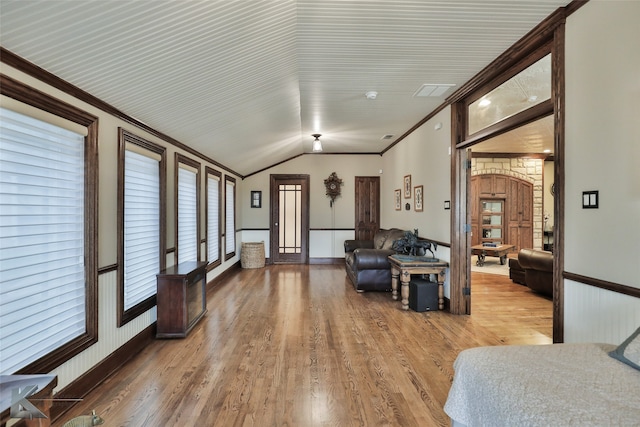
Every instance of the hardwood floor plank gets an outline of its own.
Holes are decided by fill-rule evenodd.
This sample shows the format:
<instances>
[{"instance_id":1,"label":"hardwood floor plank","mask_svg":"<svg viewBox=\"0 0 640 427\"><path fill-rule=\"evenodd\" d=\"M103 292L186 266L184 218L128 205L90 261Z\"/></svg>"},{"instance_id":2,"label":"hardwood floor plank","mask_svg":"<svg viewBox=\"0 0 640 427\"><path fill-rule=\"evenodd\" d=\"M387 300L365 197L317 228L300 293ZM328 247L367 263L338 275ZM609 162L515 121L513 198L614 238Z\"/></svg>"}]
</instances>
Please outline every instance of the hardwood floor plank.
<instances>
[{"instance_id":1,"label":"hardwood floor plank","mask_svg":"<svg viewBox=\"0 0 640 427\"><path fill-rule=\"evenodd\" d=\"M400 301L392 301L390 293L371 292L356 293L341 265L276 265L258 269L240 270L207 295L208 313L186 339L156 341L52 425L60 426L70 418L96 410L108 426L446 426L451 424L443 409L454 374L453 362L462 349L486 345L551 343L552 323L552 302L511 281L505 276L474 273L472 280L472 316L456 316L440 311L419 313L401 310Z\"/></svg>"}]
</instances>

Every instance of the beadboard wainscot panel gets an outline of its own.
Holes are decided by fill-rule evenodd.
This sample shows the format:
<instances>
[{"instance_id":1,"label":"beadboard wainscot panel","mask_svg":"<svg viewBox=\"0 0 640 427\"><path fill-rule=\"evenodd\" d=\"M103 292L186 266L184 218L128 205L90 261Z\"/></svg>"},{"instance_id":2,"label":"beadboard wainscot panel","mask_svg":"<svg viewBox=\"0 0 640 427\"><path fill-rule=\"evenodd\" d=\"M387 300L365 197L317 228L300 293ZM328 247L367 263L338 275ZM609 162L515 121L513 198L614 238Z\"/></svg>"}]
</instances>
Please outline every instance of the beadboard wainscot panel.
<instances>
[{"instance_id":1,"label":"beadboard wainscot panel","mask_svg":"<svg viewBox=\"0 0 640 427\"><path fill-rule=\"evenodd\" d=\"M564 309L565 315L564 323L565 327L565 342L593 342L619 344L640 326L640 298L569 280L564 280L565 305Z\"/></svg>"},{"instance_id":2,"label":"beadboard wainscot panel","mask_svg":"<svg viewBox=\"0 0 640 427\"><path fill-rule=\"evenodd\" d=\"M249 230L242 230L239 236L240 242L264 242L265 255L266 259L270 257L270 247L269 242L270 234L268 229L253 229ZM240 250L241 248L241 243L240 244Z\"/></svg>"},{"instance_id":3,"label":"beadboard wainscot panel","mask_svg":"<svg viewBox=\"0 0 640 427\"><path fill-rule=\"evenodd\" d=\"M121 327L117 328L117 271L113 270L100 275L98 280L99 314L99 323L98 342L80 354L58 367L51 374L58 375L58 384L56 391L62 389L96 365L157 320L156 306Z\"/></svg>"},{"instance_id":4,"label":"beadboard wainscot panel","mask_svg":"<svg viewBox=\"0 0 640 427\"><path fill-rule=\"evenodd\" d=\"M316 229L310 231L309 242L309 254L310 258L340 258L344 259L344 241L350 239L354 239L354 231L350 229Z\"/></svg>"}]
</instances>

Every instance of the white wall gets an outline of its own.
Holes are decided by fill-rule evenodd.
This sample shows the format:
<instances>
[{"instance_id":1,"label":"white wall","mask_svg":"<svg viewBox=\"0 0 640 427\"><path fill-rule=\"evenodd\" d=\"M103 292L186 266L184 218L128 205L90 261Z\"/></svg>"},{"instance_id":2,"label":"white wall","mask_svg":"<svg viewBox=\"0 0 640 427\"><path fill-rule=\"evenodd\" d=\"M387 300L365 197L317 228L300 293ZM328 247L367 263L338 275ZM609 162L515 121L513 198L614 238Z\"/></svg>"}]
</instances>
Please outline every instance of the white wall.
<instances>
[{"instance_id":1,"label":"white wall","mask_svg":"<svg viewBox=\"0 0 640 427\"><path fill-rule=\"evenodd\" d=\"M590 1L566 20L566 129L565 220L565 271L633 287L640 288L640 134L638 130L638 101L640 97L640 27L637 22L640 15L640 1ZM608 291L565 281L565 342L590 341L618 343L640 325L640 299L613 294ZM599 209L582 209L582 191L599 190Z\"/></svg>"},{"instance_id":2,"label":"white wall","mask_svg":"<svg viewBox=\"0 0 640 427\"><path fill-rule=\"evenodd\" d=\"M384 228L397 227L411 230L418 228L420 236L442 242L450 243L450 210L444 210L444 202L451 200L451 157L449 150L451 143L451 108L445 108L430 120L393 147L383 157L383 179L381 187L381 205L382 224ZM394 189L403 189L403 177L411 174L412 186L424 185L424 212L415 212L413 194L409 200L402 198L402 210L396 212L394 204ZM410 211L405 210L406 202L410 202ZM441 124L440 130L435 129L436 124Z\"/></svg>"},{"instance_id":3,"label":"white wall","mask_svg":"<svg viewBox=\"0 0 640 427\"><path fill-rule=\"evenodd\" d=\"M239 197L241 220L240 224L243 229L262 229L260 230L242 230L242 241L265 241L265 256L269 257L269 186L271 174L308 174L310 178L310 226L309 257L314 258L344 258L344 240L354 238L355 214L355 176L380 176L382 159L380 155L314 154L305 154L242 180L242 193ZM323 182L332 172L336 172L337 176L343 180L341 196L337 197L332 208ZM262 190L262 209L250 208L250 191Z\"/></svg>"},{"instance_id":4,"label":"white wall","mask_svg":"<svg viewBox=\"0 0 640 427\"><path fill-rule=\"evenodd\" d=\"M383 177L381 185L381 221L383 228L397 227L409 230L418 229L419 236L425 238L445 243L450 243L450 218L451 210L445 210L443 202L451 200L451 156L449 152L451 141L451 108L445 108L383 155ZM403 180L406 175L411 175L412 186L424 185L423 212L416 212L413 191L410 199L404 199ZM444 261L450 262L450 247L438 246L435 256ZM395 211L394 192L397 188L402 190L402 207L400 211ZM450 298L449 274L448 270L444 286L444 296ZM405 203L410 203L410 210L405 210Z\"/></svg>"}]
</instances>

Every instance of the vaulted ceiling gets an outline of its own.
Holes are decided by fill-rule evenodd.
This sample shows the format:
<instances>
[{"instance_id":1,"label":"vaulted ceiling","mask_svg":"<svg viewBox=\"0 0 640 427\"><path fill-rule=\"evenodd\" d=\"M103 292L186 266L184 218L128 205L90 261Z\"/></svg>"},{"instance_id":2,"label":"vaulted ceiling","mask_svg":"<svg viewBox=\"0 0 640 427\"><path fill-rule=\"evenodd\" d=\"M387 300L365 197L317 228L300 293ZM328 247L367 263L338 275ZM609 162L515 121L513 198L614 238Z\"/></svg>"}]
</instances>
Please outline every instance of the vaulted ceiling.
<instances>
[{"instance_id":1,"label":"vaulted ceiling","mask_svg":"<svg viewBox=\"0 0 640 427\"><path fill-rule=\"evenodd\" d=\"M312 133L320 133L325 153L379 153L445 101L447 97L554 11L570 2L566 0L301 0L192 1L140 0L112 1L0 0L0 44L5 48L108 103L119 110L189 146L243 176L311 150ZM445 85L437 96L415 96L424 84ZM366 92L377 92L375 99L368 99Z\"/></svg>"}]
</instances>

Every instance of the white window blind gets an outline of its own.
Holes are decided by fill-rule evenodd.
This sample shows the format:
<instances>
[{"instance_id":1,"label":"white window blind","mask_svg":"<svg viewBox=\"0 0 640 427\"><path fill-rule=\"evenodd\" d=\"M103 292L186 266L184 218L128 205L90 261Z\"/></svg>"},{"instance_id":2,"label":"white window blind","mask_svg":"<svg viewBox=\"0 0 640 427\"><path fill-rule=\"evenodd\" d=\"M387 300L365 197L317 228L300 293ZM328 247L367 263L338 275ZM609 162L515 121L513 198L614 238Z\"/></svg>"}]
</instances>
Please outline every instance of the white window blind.
<instances>
[{"instance_id":1,"label":"white window blind","mask_svg":"<svg viewBox=\"0 0 640 427\"><path fill-rule=\"evenodd\" d=\"M226 181L225 202L226 200L225 215L226 213L225 228L225 254L230 254L235 252L235 197L234 188L235 190L235 184L230 181Z\"/></svg>"},{"instance_id":2,"label":"white window blind","mask_svg":"<svg viewBox=\"0 0 640 427\"><path fill-rule=\"evenodd\" d=\"M85 333L84 200L84 136L6 109L0 109L0 349L0 374L11 374L79 336Z\"/></svg>"},{"instance_id":3,"label":"white window blind","mask_svg":"<svg viewBox=\"0 0 640 427\"><path fill-rule=\"evenodd\" d=\"M124 207L124 310L128 309L156 294L156 276L160 270L159 250L160 246L160 182L159 161L138 153L125 150Z\"/></svg>"},{"instance_id":4,"label":"white window blind","mask_svg":"<svg viewBox=\"0 0 640 427\"><path fill-rule=\"evenodd\" d=\"M198 261L197 256L198 252L197 247L199 243L197 233L197 189L196 180L197 176L196 172L180 167L178 169L178 263L189 261Z\"/></svg>"},{"instance_id":5,"label":"white window blind","mask_svg":"<svg viewBox=\"0 0 640 427\"><path fill-rule=\"evenodd\" d=\"M218 260L220 255L219 245L220 241L219 218L219 186L220 180L217 176L208 175L207 180L207 242L208 262L210 263Z\"/></svg>"}]
</instances>

